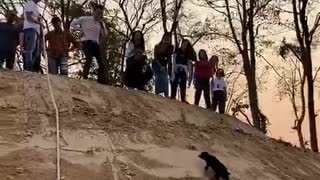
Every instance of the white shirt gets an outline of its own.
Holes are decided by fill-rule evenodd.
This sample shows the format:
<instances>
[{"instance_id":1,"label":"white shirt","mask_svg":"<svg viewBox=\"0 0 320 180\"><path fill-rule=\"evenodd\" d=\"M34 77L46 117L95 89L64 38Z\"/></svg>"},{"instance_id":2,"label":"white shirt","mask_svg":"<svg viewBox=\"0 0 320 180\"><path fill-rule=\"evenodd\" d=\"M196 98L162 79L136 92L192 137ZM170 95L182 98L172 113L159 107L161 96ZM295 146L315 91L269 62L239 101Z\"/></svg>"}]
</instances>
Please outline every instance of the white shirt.
<instances>
[{"instance_id":1,"label":"white shirt","mask_svg":"<svg viewBox=\"0 0 320 180\"><path fill-rule=\"evenodd\" d=\"M211 83L212 87L212 92L221 90L222 91L226 91L227 87L226 82L223 78L220 79L214 78Z\"/></svg>"},{"instance_id":2,"label":"white shirt","mask_svg":"<svg viewBox=\"0 0 320 180\"><path fill-rule=\"evenodd\" d=\"M131 42L127 42L126 46L125 57L127 59L133 56L134 56L135 52L134 51L134 44Z\"/></svg>"},{"instance_id":3,"label":"white shirt","mask_svg":"<svg viewBox=\"0 0 320 180\"><path fill-rule=\"evenodd\" d=\"M84 16L74 20L71 24L71 25L73 28L81 30L83 33L82 41L85 41L90 40L99 43L99 39L102 29L99 21L96 21L93 16Z\"/></svg>"},{"instance_id":4,"label":"white shirt","mask_svg":"<svg viewBox=\"0 0 320 180\"><path fill-rule=\"evenodd\" d=\"M24 22L23 29L28 29L32 28L35 29L40 35L40 25L36 23L28 21L27 16L27 12L32 12L32 16L34 19L38 19L40 16L39 9L37 5L33 0L29 0L25 5L24 10Z\"/></svg>"}]
</instances>

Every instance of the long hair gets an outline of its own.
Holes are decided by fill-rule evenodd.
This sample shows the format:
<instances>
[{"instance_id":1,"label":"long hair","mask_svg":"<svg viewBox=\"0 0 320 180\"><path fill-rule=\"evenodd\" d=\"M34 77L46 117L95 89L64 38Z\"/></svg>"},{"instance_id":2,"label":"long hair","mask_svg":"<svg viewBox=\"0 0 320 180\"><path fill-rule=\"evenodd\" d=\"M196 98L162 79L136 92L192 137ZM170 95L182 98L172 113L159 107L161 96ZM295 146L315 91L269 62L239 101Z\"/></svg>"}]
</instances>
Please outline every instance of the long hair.
<instances>
[{"instance_id":1,"label":"long hair","mask_svg":"<svg viewBox=\"0 0 320 180\"><path fill-rule=\"evenodd\" d=\"M145 41L143 35L143 33L142 32L138 30L139 31L135 31L132 33L131 40L130 40L132 44L133 42L133 44L135 48L139 48L143 50L145 50ZM141 44L139 45L137 45L135 41L135 36L140 33L141 35L141 40L140 38Z\"/></svg>"},{"instance_id":2,"label":"long hair","mask_svg":"<svg viewBox=\"0 0 320 180\"><path fill-rule=\"evenodd\" d=\"M191 61L195 61L197 60L197 56L196 53L189 40L185 39L183 39L181 43L180 49L183 43L187 43L187 47L186 48L183 52L184 53L187 55L188 59L193 60Z\"/></svg>"},{"instance_id":3,"label":"long hair","mask_svg":"<svg viewBox=\"0 0 320 180\"><path fill-rule=\"evenodd\" d=\"M163 42L165 38L170 37L172 40L172 34L169 32L165 32L161 40L161 44Z\"/></svg>"},{"instance_id":4,"label":"long hair","mask_svg":"<svg viewBox=\"0 0 320 180\"><path fill-rule=\"evenodd\" d=\"M198 55L200 61L208 61L208 57L207 53L204 49L200 49L202 50L199 50ZM203 53L205 57L203 58L201 57L201 53Z\"/></svg>"}]
</instances>

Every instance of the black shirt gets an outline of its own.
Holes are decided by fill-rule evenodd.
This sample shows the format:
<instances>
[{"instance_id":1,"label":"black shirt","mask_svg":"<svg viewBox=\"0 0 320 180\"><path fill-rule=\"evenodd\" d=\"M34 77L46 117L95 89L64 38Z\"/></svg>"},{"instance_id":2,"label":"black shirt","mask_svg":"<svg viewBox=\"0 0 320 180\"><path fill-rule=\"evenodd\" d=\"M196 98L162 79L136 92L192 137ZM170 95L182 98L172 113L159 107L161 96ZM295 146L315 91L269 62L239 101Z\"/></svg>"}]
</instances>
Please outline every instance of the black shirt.
<instances>
[{"instance_id":1,"label":"black shirt","mask_svg":"<svg viewBox=\"0 0 320 180\"><path fill-rule=\"evenodd\" d=\"M0 23L0 51L3 53L15 53L16 49L18 45L19 39L19 33L18 29L14 24L6 23Z\"/></svg>"},{"instance_id":2,"label":"black shirt","mask_svg":"<svg viewBox=\"0 0 320 180\"><path fill-rule=\"evenodd\" d=\"M155 46L155 59L159 61L159 62L162 66L166 66L171 60L171 57L173 53L173 49L174 49L173 45L168 45L168 46L164 48L165 47L160 47L163 45L159 44Z\"/></svg>"}]
</instances>

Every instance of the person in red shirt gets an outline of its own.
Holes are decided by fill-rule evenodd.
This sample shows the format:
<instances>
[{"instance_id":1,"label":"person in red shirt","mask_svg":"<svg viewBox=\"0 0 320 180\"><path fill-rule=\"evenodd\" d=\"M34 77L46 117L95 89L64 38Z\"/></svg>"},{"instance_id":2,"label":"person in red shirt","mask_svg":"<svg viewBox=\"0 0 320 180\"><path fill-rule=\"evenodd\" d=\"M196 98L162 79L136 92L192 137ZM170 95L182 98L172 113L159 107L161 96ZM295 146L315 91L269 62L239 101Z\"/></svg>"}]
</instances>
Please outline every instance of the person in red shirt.
<instances>
[{"instance_id":1,"label":"person in red shirt","mask_svg":"<svg viewBox=\"0 0 320 180\"><path fill-rule=\"evenodd\" d=\"M79 43L76 40L70 33L63 30L61 26L61 21L59 17L54 17L51 22L54 28L54 30L47 33L45 37L46 42L48 42L47 53L48 51L48 57L49 73L52 74L68 75L68 59L69 53L79 47Z\"/></svg>"},{"instance_id":2,"label":"person in red shirt","mask_svg":"<svg viewBox=\"0 0 320 180\"><path fill-rule=\"evenodd\" d=\"M211 107L210 96L210 79L212 76L212 69L213 69L211 64L208 60L208 58L207 54L205 50L201 49L199 52L198 57L199 55L199 61L196 62L194 66L195 70L194 72L195 84L195 90L196 88L195 97L195 105L199 105L200 98L203 90L204 92L204 96L207 109L210 109Z\"/></svg>"}]
</instances>

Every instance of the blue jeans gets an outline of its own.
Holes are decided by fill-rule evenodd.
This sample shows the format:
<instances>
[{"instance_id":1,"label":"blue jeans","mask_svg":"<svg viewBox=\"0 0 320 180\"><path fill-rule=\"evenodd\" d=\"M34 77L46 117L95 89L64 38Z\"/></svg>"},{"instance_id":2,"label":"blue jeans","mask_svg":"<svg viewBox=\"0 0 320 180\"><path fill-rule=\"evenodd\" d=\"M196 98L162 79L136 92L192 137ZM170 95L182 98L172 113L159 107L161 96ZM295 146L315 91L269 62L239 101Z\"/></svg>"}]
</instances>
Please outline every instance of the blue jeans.
<instances>
[{"instance_id":1,"label":"blue jeans","mask_svg":"<svg viewBox=\"0 0 320 180\"><path fill-rule=\"evenodd\" d=\"M38 51L39 46L38 41L38 34L36 30L32 28L30 28L24 30L25 42L25 70L28 71L35 71L34 66L35 61L37 56L38 56L39 50Z\"/></svg>"},{"instance_id":2,"label":"blue jeans","mask_svg":"<svg viewBox=\"0 0 320 180\"><path fill-rule=\"evenodd\" d=\"M66 57L57 57L59 58L51 57L49 55L48 59L49 73L52 74L68 75L68 58Z\"/></svg>"},{"instance_id":3,"label":"blue jeans","mask_svg":"<svg viewBox=\"0 0 320 180\"><path fill-rule=\"evenodd\" d=\"M159 65L158 63L153 62L152 64L152 68L154 72L155 76L155 93L158 95L162 93L164 93L165 97L168 97L169 93L169 86L168 71L167 67Z\"/></svg>"}]
</instances>

